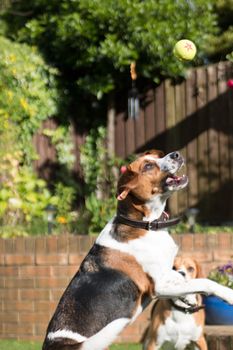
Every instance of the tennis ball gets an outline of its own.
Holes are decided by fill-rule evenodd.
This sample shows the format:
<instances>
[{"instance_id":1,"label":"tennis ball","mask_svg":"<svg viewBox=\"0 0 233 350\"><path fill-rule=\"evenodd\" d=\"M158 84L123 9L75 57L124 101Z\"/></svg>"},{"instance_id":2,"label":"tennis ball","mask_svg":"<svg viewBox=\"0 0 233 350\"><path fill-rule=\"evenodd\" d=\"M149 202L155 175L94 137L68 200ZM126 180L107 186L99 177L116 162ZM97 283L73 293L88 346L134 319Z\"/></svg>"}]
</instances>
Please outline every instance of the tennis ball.
<instances>
[{"instance_id":1,"label":"tennis ball","mask_svg":"<svg viewBox=\"0 0 233 350\"><path fill-rule=\"evenodd\" d=\"M186 39L182 39L175 44L173 51L174 54L178 59L187 61L192 60L194 59L197 50L195 44L191 41Z\"/></svg>"}]
</instances>

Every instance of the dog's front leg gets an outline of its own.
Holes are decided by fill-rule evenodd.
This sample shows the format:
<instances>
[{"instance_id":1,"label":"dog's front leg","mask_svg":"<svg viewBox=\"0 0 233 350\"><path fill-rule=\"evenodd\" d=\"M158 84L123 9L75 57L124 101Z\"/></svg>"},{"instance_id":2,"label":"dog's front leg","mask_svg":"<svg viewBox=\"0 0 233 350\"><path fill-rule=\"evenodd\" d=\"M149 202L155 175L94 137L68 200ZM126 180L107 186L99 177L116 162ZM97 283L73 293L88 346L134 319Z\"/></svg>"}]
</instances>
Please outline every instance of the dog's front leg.
<instances>
[{"instance_id":1,"label":"dog's front leg","mask_svg":"<svg viewBox=\"0 0 233 350\"><path fill-rule=\"evenodd\" d=\"M181 297L190 294L196 293L205 294L209 295L212 294L219 297L229 303L233 305L233 290L208 279L193 279L186 281L180 278L180 274L175 271L171 271L168 275L156 281L156 295L160 298L168 298Z\"/></svg>"}]
</instances>

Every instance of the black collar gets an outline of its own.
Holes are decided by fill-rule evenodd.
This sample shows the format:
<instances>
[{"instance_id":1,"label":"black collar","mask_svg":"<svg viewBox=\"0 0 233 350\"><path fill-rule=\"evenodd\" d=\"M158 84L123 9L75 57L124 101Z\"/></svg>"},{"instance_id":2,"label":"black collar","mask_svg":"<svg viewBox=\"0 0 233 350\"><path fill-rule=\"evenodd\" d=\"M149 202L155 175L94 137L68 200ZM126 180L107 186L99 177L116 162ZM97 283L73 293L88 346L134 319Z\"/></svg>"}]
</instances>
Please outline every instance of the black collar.
<instances>
[{"instance_id":1,"label":"black collar","mask_svg":"<svg viewBox=\"0 0 233 350\"><path fill-rule=\"evenodd\" d=\"M200 310L205 308L205 306L203 305L191 306L188 304L186 304L190 306L186 307L188 308L180 306L175 303L174 300L170 299L171 306L175 308L175 309L180 311L186 314L192 314L198 312Z\"/></svg>"},{"instance_id":2,"label":"black collar","mask_svg":"<svg viewBox=\"0 0 233 350\"><path fill-rule=\"evenodd\" d=\"M181 219L181 217L176 218L169 220L162 214L161 218L157 220L151 221L144 221L134 220L127 217L123 215L119 214L120 215L117 215L114 221L114 223L119 223L127 225L132 227L139 228L147 230L158 230L162 228L166 228L175 225L179 223Z\"/></svg>"}]
</instances>

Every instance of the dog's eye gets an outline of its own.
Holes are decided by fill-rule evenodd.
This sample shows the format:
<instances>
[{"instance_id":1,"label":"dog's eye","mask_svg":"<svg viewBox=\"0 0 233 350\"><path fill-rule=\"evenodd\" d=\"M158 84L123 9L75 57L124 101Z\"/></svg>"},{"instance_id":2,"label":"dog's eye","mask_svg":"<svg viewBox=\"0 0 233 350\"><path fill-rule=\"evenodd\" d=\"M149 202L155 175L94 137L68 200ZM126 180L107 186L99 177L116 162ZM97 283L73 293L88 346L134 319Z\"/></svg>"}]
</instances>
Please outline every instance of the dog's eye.
<instances>
[{"instance_id":1,"label":"dog's eye","mask_svg":"<svg viewBox=\"0 0 233 350\"><path fill-rule=\"evenodd\" d=\"M153 169L154 168L156 164L154 162L152 163L146 163L143 168L143 171L147 171Z\"/></svg>"},{"instance_id":2,"label":"dog's eye","mask_svg":"<svg viewBox=\"0 0 233 350\"><path fill-rule=\"evenodd\" d=\"M189 268L187 269L189 273L190 273L194 272L194 268L190 266L191 267L187 267Z\"/></svg>"}]
</instances>

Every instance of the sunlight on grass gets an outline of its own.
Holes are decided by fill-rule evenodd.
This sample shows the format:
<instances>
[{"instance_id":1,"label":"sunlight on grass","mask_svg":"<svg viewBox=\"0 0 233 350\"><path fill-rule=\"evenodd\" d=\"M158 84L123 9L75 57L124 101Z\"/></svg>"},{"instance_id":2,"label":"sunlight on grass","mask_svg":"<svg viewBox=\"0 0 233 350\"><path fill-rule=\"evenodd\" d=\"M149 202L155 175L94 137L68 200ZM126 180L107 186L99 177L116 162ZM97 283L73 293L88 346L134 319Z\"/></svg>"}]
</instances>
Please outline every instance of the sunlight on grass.
<instances>
[{"instance_id":1,"label":"sunlight on grass","mask_svg":"<svg viewBox=\"0 0 233 350\"><path fill-rule=\"evenodd\" d=\"M41 350L41 343L29 341L25 341L7 340L0 340L0 349L3 350ZM111 350L141 350L141 346L136 344L115 344L110 347Z\"/></svg>"}]
</instances>

